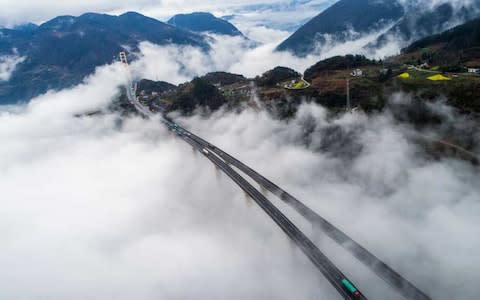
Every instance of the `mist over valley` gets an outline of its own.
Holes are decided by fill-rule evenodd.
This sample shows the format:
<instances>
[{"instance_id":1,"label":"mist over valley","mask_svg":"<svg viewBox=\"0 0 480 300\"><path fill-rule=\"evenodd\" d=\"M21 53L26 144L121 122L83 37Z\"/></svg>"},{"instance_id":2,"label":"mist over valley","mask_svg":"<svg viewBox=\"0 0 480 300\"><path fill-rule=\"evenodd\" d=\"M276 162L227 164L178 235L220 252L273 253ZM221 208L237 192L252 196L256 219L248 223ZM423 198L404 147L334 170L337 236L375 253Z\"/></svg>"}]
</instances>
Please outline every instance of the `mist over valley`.
<instances>
[{"instance_id":1,"label":"mist over valley","mask_svg":"<svg viewBox=\"0 0 480 300\"><path fill-rule=\"evenodd\" d=\"M242 0L227 4L216 1L153 2L149 1L102 1L86 4L0 0L6 10L0 13L0 163L0 239L4 246L0 254L0 299L473 299L478 296L480 229L480 168L480 3L476 1L419 0L261 1Z\"/></svg>"}]
</instances>

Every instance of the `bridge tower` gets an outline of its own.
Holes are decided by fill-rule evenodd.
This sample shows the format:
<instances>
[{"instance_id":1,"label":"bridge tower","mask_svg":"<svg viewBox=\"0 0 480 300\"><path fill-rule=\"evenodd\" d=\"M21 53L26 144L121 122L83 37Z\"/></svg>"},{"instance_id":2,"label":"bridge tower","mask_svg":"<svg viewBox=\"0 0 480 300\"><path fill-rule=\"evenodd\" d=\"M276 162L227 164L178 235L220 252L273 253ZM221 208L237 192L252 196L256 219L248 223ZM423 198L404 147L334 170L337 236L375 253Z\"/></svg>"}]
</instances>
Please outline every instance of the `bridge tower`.
<instances>
[{"instance_id":1,"label":"bridge tower","mask_svg":"<svg viewBox=\"0 0 480 300\"><path fill-rule=\"evenodd\" d=\"M119 53L119 58L121 62L127 66L129 65L128 62L127 56L125 52L123 51Z\"/></svg>"},{"instance_id":2,"label":"bridge tower","mask_svg":"<svg viewBox=\"0 0 480 300\"><path fill-rule=\"evenodd\" d=\"M126 52L125 51L121 51L120 53L119 51L119 59L122 64L126 67L127 71L127 80L128 80L126 92L127 92L127 96L130 102L138 108L141 106L137 106L134 104L138 101L136 95L137 85L133 83L132 75L130 71L129 65Z\"/></svg>"}]
</instances>

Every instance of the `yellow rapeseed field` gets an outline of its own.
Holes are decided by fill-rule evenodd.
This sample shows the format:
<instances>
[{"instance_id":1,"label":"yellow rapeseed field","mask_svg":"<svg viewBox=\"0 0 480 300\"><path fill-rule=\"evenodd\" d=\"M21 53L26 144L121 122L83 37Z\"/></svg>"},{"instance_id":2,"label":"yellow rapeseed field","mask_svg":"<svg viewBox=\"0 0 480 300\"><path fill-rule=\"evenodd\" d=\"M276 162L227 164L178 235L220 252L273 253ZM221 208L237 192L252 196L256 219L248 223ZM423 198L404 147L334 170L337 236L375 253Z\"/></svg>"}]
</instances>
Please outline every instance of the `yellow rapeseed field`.
<instances>
[{"instance_id":1,"label":"yellow rapeseed field","mask_svg":"<svg viewBox=\"0 0 480 300\"><path fill-rule=\"evenodd\" d=\"M443 81L450 80L452 79L441 74L436 74L438 75L434 75L427 78L428 80L435 81Z\"/></svg>"}]
</instances>

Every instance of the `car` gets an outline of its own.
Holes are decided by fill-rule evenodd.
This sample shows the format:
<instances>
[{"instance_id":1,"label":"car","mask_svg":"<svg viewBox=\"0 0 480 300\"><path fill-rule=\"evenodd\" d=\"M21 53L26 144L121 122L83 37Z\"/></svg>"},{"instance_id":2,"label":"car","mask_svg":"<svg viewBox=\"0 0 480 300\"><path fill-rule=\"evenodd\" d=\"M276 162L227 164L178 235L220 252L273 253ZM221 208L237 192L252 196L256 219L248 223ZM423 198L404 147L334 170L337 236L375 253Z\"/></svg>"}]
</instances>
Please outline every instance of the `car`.
<instances>
[{"instance_id":1,"label":"car","mask_svg":"<svg viewBox=\"0 0 480 300\"><path fill-rule=\"evenodd\" d=\"M209 155L209 151L205 148L202 149L203 154L208 155Z\"/></svg>"}]
</instances>

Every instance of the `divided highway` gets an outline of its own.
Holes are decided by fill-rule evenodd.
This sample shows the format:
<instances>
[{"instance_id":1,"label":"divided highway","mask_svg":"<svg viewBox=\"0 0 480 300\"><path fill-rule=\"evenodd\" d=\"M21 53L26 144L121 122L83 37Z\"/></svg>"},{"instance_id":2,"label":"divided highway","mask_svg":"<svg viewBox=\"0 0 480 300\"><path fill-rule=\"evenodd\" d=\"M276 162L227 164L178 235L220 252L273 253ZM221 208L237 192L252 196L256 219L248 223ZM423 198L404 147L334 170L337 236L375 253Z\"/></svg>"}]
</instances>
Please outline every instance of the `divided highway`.
<instances>
[{"instance_id":1,"label":"divided highway","mask_svg":"<svg viewBox=\"0 0 480 300\"><path fill-rule=\"evenodd\" d=\"M351 283L347 278L311 241L277 208L260 192L255 188L251 184L216 155L210 152L194 139L187 135L182 135L183 140L202 153L214 164L219 168L228 176L260 206L284 232L303 252L320 271L325 277L334 287L344 299L367 299L364 295L359 292ZM347 281L353 289L349 291L344 283Z\"/></svg>"},{"instance_id":2,"label":"divided highway","mask_svg":"<svg viewBox=\"0 0 480 300\"><path fill-rule=\"evenodd\" d=\"M260 185L278 197L293 208L305 218L318 227L333 240L340 245L392 287L396 289L404 298L414 300L430 300L431 298L424 293L410 282L395 271L385 263L343 232L300 201L254 170L232 156L206 141L190 132L186 131L190 134L190 137L194 139L204 147L215 153L229 164L234 166L250 177Z\"/></svg>"},{"instance_id":3,"label":"divided highway","mask_svg":"<svg viewBox=\"0 0 480 300\"><path fill-rule=\"evenodd\" d=\"M175 124L178 136L202 153L245 191L275 222L287 235L305 254L335 288L344 299L366 299L328 258L277 208L264 196L229 165L233 165L269 191L291 206L309 221L318 226L332 239L346 249L354 256L399 292L405 299L418 300L431 300L429 297L379 259L348 236L297 199L243 163L227 153L174 123L168 117L164 116L164 123L172 129L169 125ZM127 86L127 96L130 102L142 115L149 117L154 114L139 103L136 94L136 86Z\"/></svg>"}]
</instances>

